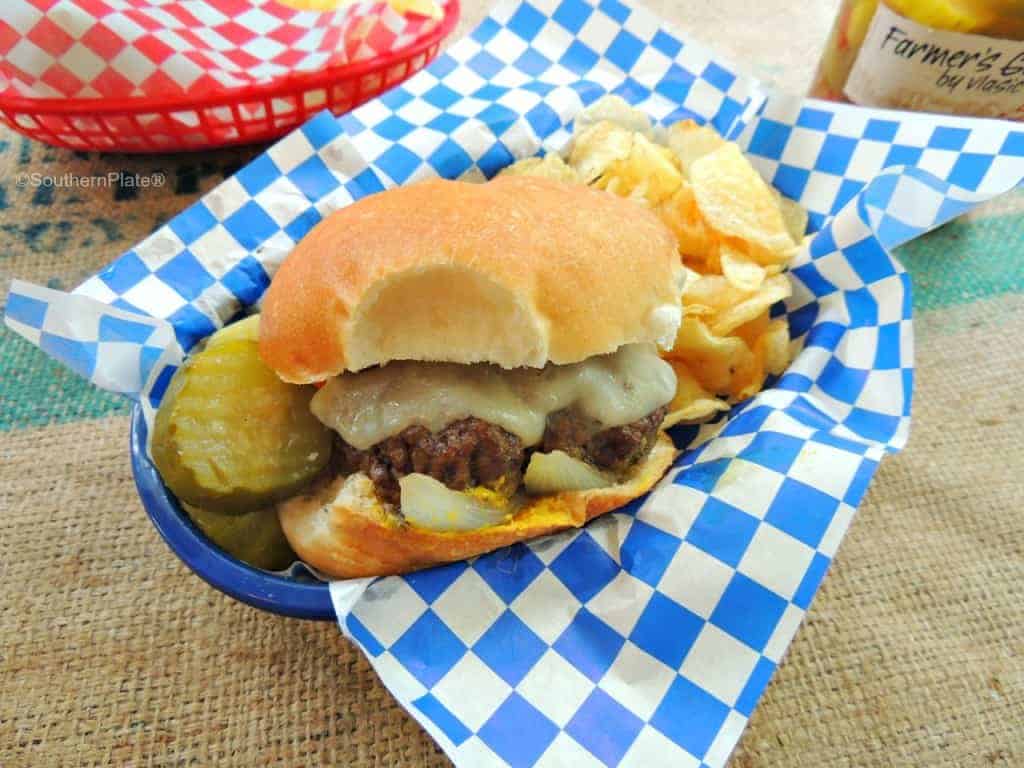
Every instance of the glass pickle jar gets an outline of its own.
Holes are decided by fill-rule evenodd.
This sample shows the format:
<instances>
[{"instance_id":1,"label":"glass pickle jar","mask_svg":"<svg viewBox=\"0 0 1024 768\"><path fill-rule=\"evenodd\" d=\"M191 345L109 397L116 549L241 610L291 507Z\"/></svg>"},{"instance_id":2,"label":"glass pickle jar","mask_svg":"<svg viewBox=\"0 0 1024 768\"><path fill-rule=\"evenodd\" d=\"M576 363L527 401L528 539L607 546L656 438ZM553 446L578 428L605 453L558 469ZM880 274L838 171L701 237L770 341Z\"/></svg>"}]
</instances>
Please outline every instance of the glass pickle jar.
<instances>
[{"instance_id":1,"label":"glass pickle jar","mask_svg":"<svg viewBox=\"0 0 1024 768\"><path fill-rule=\"evenodd\" d=\"M811 90L811 96L880 107L1024 120L1024 0L843 0L824 51Z\"/></svg>"}]
</instances>

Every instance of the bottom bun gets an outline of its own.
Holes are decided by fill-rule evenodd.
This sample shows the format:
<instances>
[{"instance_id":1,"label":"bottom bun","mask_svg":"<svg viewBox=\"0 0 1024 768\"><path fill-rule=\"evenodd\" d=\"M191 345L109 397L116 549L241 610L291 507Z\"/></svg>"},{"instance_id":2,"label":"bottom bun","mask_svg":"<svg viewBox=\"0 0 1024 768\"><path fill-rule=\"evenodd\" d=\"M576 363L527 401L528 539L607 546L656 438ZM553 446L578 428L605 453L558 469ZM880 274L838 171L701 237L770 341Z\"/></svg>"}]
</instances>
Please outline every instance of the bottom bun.
<instances>
[{"instance_id":1,"label":"bottom bun","mask_svg":"<svg viewBox=\"0 0 1024 768\"><path fill-rule=\"evenodd\" d=\"M520 542L585 524L589 520L620 507L649 491L669 468L678 453L669 437L662 431L650 453L625 483L587 491L565 492L532 499L509 522L472 531L440 532L408 525L377 499L372 481L362 472L323 480L305 494L278 505L282 530L298 556L323 574L335 578L393 575L464 559Z\"/></svg>"}]
</instances>

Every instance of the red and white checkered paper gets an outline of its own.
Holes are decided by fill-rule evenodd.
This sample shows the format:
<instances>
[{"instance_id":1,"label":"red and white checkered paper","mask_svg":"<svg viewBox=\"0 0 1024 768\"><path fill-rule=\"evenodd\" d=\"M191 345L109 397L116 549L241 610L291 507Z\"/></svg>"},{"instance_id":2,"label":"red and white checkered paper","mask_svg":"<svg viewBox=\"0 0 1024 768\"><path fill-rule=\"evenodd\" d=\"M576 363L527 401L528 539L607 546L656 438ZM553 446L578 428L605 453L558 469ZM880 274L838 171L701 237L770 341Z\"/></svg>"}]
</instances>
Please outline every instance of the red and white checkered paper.
<instances>
[{"instance_id":1,"label":"red and white checkered paper","mask_svg":"<svg viewBox=\"0 0 1024 768\"><path fill-rule=\"evenodd\" d=\"M364 0L341 10L326 12L299 11L272 0L0 0L0 97L67 98L163 98L179 96L198 98L232 89L271 82L292 75L371 59L409 44L438 22L433 18L412 14L403 16L379 0Z\"/></svg>"}]
</instances>

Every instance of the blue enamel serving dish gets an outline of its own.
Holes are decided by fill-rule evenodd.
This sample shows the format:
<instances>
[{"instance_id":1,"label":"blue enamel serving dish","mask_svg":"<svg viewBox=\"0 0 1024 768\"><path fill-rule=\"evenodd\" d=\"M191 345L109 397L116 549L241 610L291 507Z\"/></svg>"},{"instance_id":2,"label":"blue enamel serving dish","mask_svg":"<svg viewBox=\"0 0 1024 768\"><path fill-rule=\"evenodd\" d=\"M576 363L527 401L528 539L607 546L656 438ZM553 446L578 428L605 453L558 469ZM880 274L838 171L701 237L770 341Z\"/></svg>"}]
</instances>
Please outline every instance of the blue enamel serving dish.
<instances>
[{"instance_id":1,"label":"blue enamel serving dish","mask_svg":"<svg viewBox=\"0 0 1024 768\"><path fill-rule=\"evenodd\" d=\"M157 470L146 453L147 429L141 408L136 406L132 413L130 444L132 471L144 508L162 537L179 558L197 574L218 590L248 605L285 616L306 619L333 620L335 616L327 584L304 574L290 576L267 572L248 565L223 552L202 533L182 510L177 500L164 484Z\"/></svg>"}]
</instances>

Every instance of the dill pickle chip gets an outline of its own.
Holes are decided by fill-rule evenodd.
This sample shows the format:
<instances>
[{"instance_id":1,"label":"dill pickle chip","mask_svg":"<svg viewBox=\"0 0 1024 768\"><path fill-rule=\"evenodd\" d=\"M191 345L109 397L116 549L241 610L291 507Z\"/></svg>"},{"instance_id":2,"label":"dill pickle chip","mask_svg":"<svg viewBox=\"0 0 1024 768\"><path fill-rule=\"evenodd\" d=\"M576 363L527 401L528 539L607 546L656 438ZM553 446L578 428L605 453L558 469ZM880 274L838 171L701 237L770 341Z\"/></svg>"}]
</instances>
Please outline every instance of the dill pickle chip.
<instances>
[{"instance_id":1,"label":"dill pickle chip","mask_svg":"<svg viewBox=\"0 0 1024 768\"><path fill-rule=\"evenodd\" d=\"M292 550L281 528L276 510L272 508L263 508L239 515L229 515L213 512L183 503L183 507L189 516L206 536L227 553L248 564L262 569L275 571L284 570L299 558Z\"/></svg>"},{"instance_id":2,"label":"dill pickle chip","mask_svg":"<svg viewBox=\"0 0 1024 768\"><path fill-rule=\"evenodd\" d=\"M258 341L259 325L259 314L254 314L246 317L222 328L208 338L205 349L209 349L229 341Z\"/></svg>"},{"instance_id":3,"label":"dill pickle chip","mask_svg":"<svg viewBox=\"0 0 1024 768\"><path fill-rule=\"evenodd\" d=\"M294 494L311 480L330 461L331 432L310 413L309 402L316 389L284 383L259 359L256 342L243 338L215 343L187 360L173 378L157 414L151 447L154 461L166 484L181 500L214 512L241 514L268 505Z\"/></svg>"}]
</instances>

